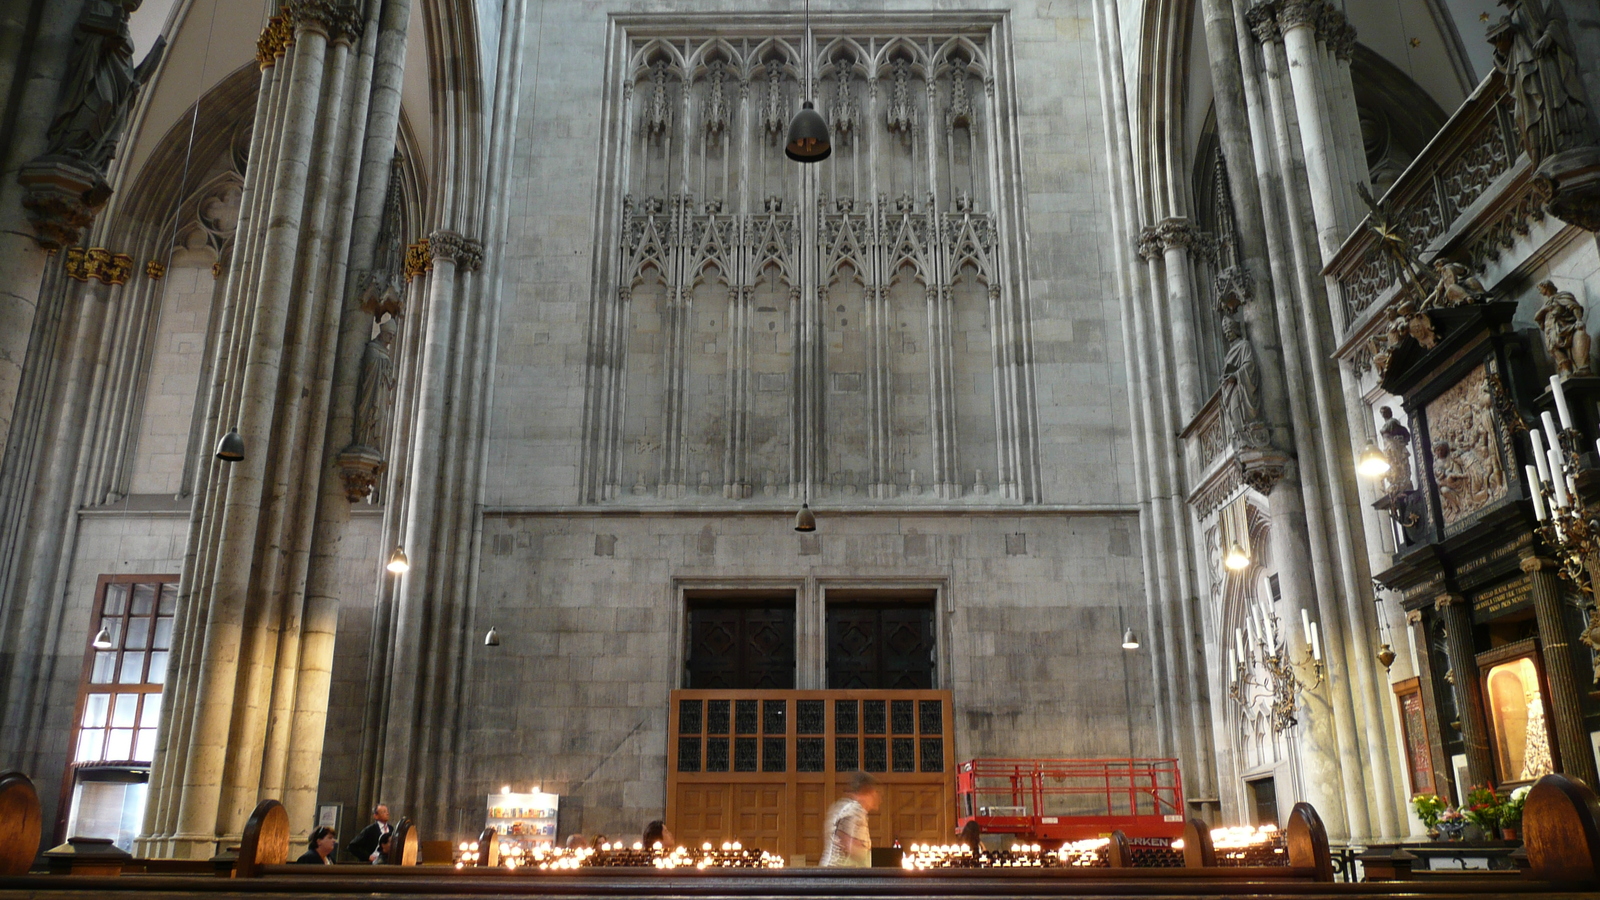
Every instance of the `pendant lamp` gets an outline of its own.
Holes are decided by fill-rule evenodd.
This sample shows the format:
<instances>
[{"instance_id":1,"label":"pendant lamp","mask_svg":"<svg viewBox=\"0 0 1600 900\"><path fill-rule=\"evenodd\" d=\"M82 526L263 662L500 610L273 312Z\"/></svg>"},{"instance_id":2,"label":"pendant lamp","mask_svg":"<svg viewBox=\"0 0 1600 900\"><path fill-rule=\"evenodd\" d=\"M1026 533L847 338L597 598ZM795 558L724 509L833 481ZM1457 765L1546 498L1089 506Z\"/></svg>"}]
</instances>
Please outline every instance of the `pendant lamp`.
<instances>
[{"instance_id":1,"label":"pendant lamp","mask_svg":"<svg viewBox=\"0 0 1600 900\"><path fill-rule=\"evenodd\" d=\"M105 650L114 648L114 643L107 627L103 625L92 639L92 647L98 650Z\"/></svg>"},{"instance_id":2,"label":"pendant lamp","mask_svg":"<svg viewBox=\"0 0 1600 900\"><path fill-rule=\"evenodd\" d=\"M1133 629L1130 628L1125 631L1122 644L1122 648L1126 650L1134 650L1139 648L1140 644L1136 635Z\"/></svg>"},{"instance_id":3,"label":"pendant lamp","mask_svg":"<svg viewBox=\"0 0 1600 900\"><path fill-rule=\"evenodd\" d=\"M496 628L491 626L484 638L484 646L495 647L500 646L500 639Z\"/></svg>"},{"instance_id":4,"label":"pendant lamp","mask_svg":"<svg viewBox=\"0 0 1600 900\"><path fill-rule=\"evenodd\" d=\"M789 126L785 148L786 157L794 161L807 164L822 162L831 155L831 142L826 122L816 110L809 96L812 89L811 60L812 55L808 0L805 9L805 35L802 51L804 58L803 74L805 79L803 89L809 98L803 101L801 110L793 117Z\"/></svg>"},{"instance_id":5,"label":"pendant lamp","mask_svg":"<svg viewBox=\"0 0 1600 900\"><path fill-rule=\"evenodd\" d=\"M1388 473L1391 466L1385 454L1374 444L1368 443L1359 456L1357 466L1358 474L1368 478L1377 478Z\"/></svg>"},{"instance_id":6,"label":"pendant lamp","mask_svg":"<svg viewBox=\"0 0 1600 900\"><path fill-rule=\"evenodd\" d=\"M226 462L235 462L243 460L245 455L245 444L236 426L221 438L218 444L215 455L217 459Z\"/></svg>"},{"instance_id":7,"label":"pendant lamp","mask_svg":"<svg viewBox=\"0 0 1600 900\"><path fill-rule=\"evenodd\" d=\"M802 508L798 511L795 519L794 530L799 533L810 533L816 531L816 521L813 513L809 508L808 503L803 503Z\"/></svg>"},{"instance_id":8,"label":"pendant lamp","mask_svg":"<svg viewBox=\"0 0 1600 900\"><path fill-rule=\"evenodd\" d=\"M410 568L408 558L402 546L397 546L391 555L386 565L387 571L397 574L403 574L409 571Z\"/></svg>"}]
</instances>

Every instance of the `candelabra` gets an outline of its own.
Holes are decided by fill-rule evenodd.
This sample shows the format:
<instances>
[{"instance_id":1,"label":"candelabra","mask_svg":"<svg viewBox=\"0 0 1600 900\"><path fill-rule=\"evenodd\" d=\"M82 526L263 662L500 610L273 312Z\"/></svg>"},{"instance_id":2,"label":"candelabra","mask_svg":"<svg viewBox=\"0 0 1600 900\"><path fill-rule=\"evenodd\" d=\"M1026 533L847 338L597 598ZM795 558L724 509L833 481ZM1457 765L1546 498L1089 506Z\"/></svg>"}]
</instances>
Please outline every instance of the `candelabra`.
<instances>
[{"instance_id":1,"label":"candelabra","mask_svg":"<svg viewBox=\"0 0 1600 900\"><path fill-rule=\"evenodd\" d=\"M1536 532L1543 543L1552 550L1559 564L1561 575L1584 594L1592 597L1593 591L1587 562L1600 548L1600 528L1577 489L1577 476L1581 468L1578 448L1583 440L1581 432L1574 426L1559 376L1551 376L1550 383L1557 410L1557 417L1548 412L1541 413L1542 429L1530 428L1529 435L1534 463L1523 467L1537 522Z\"/></svg>"},{"instance_id":2,"label":"candelabra","mask_svg":"<svg viewBox=\"0 0 1600 900\"><path fill-rule=\"evenodd\" d=\"M1270 698L1271 725L1275 734L1296 726L1301 694L1321 687L1326 676L1317 629L1306 610L1301 610L1302 624L1306 642L1306 656L1298 662L1293 659L1281 632L1278 616L1268 611L1253 607L1246 613L1245 629L1235 628L1234 647L1228 648L1228 663L1230 674L1229 695L1242 711L1248 711L1258 695ZM1304 681L1296 670L1310 670L1311 682Z\"/></svg>"}]
</instances>

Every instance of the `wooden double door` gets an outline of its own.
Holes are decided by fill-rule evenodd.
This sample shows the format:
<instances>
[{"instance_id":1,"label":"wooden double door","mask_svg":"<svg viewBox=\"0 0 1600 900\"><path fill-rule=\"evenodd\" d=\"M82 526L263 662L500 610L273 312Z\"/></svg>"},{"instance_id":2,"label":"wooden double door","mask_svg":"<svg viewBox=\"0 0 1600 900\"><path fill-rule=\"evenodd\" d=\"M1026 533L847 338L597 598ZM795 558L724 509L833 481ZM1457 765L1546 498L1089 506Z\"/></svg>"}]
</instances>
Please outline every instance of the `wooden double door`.
<instances>
[{"instance_id":1,"label":"wooden double door","mask_svg":"<svg viewBox=\"0 0 1600 900\"><path fill-rule=\"evenodd\" d=\"M668 768L667 822L677 839L684 844L738 840L747 846L783 854L793 864L815 865L822 855L825 812L843 793L855 769L867 770L880 783L881 809L869 819L874 846L954 840L955 772L949 691L739 691L683 690L673 692Z\"/></svg>"}]
</instances>

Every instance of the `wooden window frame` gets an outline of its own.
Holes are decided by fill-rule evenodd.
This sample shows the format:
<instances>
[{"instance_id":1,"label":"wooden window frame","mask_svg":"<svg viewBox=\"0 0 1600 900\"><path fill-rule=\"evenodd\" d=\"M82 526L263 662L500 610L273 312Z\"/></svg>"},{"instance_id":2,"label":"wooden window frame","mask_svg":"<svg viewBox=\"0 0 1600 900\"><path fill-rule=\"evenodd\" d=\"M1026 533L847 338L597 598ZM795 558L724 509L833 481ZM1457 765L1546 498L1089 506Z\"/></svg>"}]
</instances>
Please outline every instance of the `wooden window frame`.
<instances>
[{"instance_id":1,"label":"wooden window frame","mask_svg":"<svg viewBox=\"0 0 1600 900\"><path fill-rule=\"evenodd\" d=\"M167 665L162 684L142 680L137 683L121 683L117 678L126 648L128 610L121 614L124 624L119 630L116 657L112 667L112 680L104 683L91 683L98 651L93 642L101 627L108 589L113 585L128 585L127 609L131 611L132 585L147 584L156 586L149 617L152 627L146 639L145 657L141 665L141 679L148 679L155 623L161 617L160 608L161 588L168 584L177 585L180 577L175 573L101 575L97 580L87 631L84 638L83 660L69 733L56 828L59 837L67 828L78 771L87 768L120 768L130 770L147 769L152 760L125 759L121 760L102 759L78 761L78 749L88 697L92 694L110 694L107 718L113 715L117 696L125 694L139 695L140 699L134 710L134 724L129 756L137 749L139 722L147 695L161 695L174 668L169 640ZM101 741L108 741L111 728L107 727ZM175 608L173 614L175 638L177 613Z\"/></svg>"}]
</instances>

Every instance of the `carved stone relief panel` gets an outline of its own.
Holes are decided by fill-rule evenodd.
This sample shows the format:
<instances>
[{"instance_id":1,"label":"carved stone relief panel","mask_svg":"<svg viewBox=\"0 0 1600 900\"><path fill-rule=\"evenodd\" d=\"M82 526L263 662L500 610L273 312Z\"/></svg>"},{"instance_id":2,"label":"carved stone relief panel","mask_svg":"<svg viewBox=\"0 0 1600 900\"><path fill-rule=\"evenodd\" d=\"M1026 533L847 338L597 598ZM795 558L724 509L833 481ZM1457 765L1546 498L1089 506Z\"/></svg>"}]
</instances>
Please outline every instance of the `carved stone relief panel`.
<instances>
[{"instance_id":1,"label":"carved stone relief panel","mask_svg":"<svg viewBox=\"0 0 1600 900\"><path fill-rule=\"evenodd\" d=\"M616 223L592 310L582 491L585 502L800 496L808 484L815 497L1037 501L1032 384L1023 336L1030 334L1016 276L1005 266L1003 222L1014 221L994 123L1005 76L997 77L989 24L893 36L877 21L856 36L850 23L819 27L809 46L799 33L689 34L640 26L614 65L612 176L602 194L602 219ZM800 82L807 52L816 81L811 94L833 130L834 152L828 162L803 168L785 158L781 146L790 118L808 93Z\"/></svg>"},{"instance_id":2,"label":"carved stone relief panel","mask_svg":"<svg viewBox=\"0 0 1600 900\"><path fill-rule=\"evenodd\" d=\"M1506 496L1508 487L1504 458L1504 441L1488 385L1486 365L1470 371L1463 379L1427 405L1428 430L1432 454L1431 469L1439 500L1442 522L1447 532Z\"/></svg>"}]
</instances>

